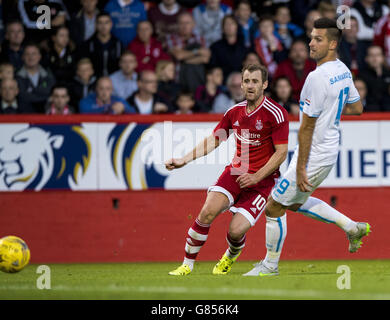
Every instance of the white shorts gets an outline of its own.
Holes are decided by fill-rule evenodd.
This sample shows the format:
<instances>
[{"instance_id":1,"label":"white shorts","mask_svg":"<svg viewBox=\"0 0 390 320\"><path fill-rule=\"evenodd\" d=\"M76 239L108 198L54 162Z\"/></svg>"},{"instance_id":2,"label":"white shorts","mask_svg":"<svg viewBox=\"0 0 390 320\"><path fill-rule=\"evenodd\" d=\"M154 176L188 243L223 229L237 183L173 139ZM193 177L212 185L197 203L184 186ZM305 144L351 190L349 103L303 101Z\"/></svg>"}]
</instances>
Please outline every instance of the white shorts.
<instances>
[{"instance_id":1,"label":"white shorts","mask_svg":"<svg viewBox=\"0 0 390 320\"><path fill-rule=\"evenodd\" d=\"M307 166L307 174L309 182L313 185L311 192L303 192L297 187L296 180L296 162L292 161L284 175L280 177L277 183L272 190L271 193L272 198L277 202L285 206L289 206L295 204L301 204L305 203L308 198L315 190L326 178L333 167L333 165L321 166Z\"/></svg>"}]
</instances>

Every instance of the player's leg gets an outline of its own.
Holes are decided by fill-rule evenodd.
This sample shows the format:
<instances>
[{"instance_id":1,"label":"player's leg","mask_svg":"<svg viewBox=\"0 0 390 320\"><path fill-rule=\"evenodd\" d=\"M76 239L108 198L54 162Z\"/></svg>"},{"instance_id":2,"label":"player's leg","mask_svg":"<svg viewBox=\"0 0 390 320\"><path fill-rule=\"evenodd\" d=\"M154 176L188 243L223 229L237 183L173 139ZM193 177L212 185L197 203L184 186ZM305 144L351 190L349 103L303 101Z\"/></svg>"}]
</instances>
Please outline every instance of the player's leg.
<instances>
[{"instance_id":1,"label":"player's leg","mask_svg":"<svg viewBox=\"0 0 390 320\"><path fill-rule=\"evenodd\" d=\"M346 232L349 242L349 252L355 252L361 247L361 239L370 232L370 226L368 223L356 222L334 208L325 202L317 198L310 196L312 193L303 193L298 202L302 204L296 210L292 210L303 214L306 216L322 222L334 224L342 229ZM308 166L308 174L310 182L314 185L314 189L318 187L325 179L327 177L333 166L315 167Z\"/></svg>"},{"instance_id":2,"label":"player's leg","mask_svg":"<svg viewBox=\"0 0 390 320\"><path fill-rule=\"evenodd\" d=\"M246 232L250 229L251 225L247 218L240 213L235 213L230 223L226 238L228 244L228 248L220 260L213 269L213 274L218 275L223 275L229 273L233 264L238 258L242 250L245 246Z\"/></svg>"},{"instance_id":3,"label":"player's leg","mask_svg":"<svg viewBox=\"0 0 390 320\"><path fill-rule=\"evenodd\" d=\"M195 260L201 248L207 240L209 230L212 222L219 214L227 209L230 205L230 201L226 195L220 192L214 192L212 191L207 194L206 200L197 218L189 229L187 235L185 249L185 256L183 262L183 264L173 271L169 272L170 275L188 275L193 269Z\"/></svg>"},{"instance_id":4,"label":"player's leg","mask_svg":"<svg viewBox=\"0 0 390 320\"><path fill-rule=\"evenodd\" d=\"M245 246L246 235L247 231L251 228L251 225L247 218L240 213L233 214L233 216L229 226L229 230L226 237L228 244L229 248L227 249L226 254L229 258L234 259L240 254L242 250Z\"/></svg>"},{"instance_id":5,"label":"player's leg","mask_svg":"<svg viewBox=\"0 0 390 320\"><path fill-rule=\"evenodd\" d=\"M264 186L257 186L242 190L238 199L230 208L230 211L234 214L229 227L227 238L228 248L221 259L214 268L213 273L216 274L227 274L231 269L232 265L237 259L245 245L246 233L250 228L254 226L260 217L264 210L266 205L267 199L272 189L272 185Z\"/></svg>"},{"instance_id":6,"label":"player's leg","mask_svg":"<svg viewBox=\"0 0 390 320\"><path fill-rule=\"evenodd\" d=\"M303 214L306 216L322 222L334 224L342 229L346 232L349 243L349 251L352 253L357 251L361 247L362 243L361 239L369 234L370 230L370 224L363 222L356 222L352 220L348 217L335 209L325 202L317 198L313 197L309 197L306 202L302 205L295 211Z\"/></svg>"},{"instance_id":7,"label":"player's leg","mask_svg":"<svg viewBox=\"0 0 390 320\"><path fill-rule=\"evenodd\" d=\"M295 182L296 170L293 160L284 175L280 178L278 182L272 190L267 202L265 209L266 219L266 244L267 253L265 258L255 265L255 267L243 276L267 276L278 275L278 266L284 242L287 235L287 222L286 209L291 205L295 204L295 200L299 192Z\"/></svg>"},{"instance_id":8,"label":"player's leg","mask_svg":"<svg viewBox=\"0 0 390 320\"><path fill-rule=\"evenodd\" d=\"M266 218L266 247L267 251L265 259L256 264L252 270L244 274L244 276L267 276L278 275L278 265L284 242L287 235L287 223L286 206L283 205L277 202L271 197L269 197L265 210Z\"/></svg>"}]
</instances>

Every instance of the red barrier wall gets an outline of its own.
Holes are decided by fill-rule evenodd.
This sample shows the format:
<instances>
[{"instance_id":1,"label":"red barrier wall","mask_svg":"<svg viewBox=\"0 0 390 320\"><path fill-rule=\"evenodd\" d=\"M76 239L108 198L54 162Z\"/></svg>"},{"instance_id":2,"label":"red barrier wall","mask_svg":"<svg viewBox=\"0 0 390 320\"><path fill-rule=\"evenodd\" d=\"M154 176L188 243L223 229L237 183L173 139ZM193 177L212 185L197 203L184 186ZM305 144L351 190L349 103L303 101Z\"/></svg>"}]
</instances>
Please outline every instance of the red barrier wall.
<instances>
[{"instance_id":1,"label":"red barrier wall","mask_svg":"<svg viewBox=\"0 0 390 320\"><path fill-rule=\"evenodd\" d=\"M112 192L28 192L0 193L0 235L18 235L25 239L32 251L32 262L37 263L66 262L114 262L137 261L181 261L183 253L187 230L201 208L206 195L206 191L152 191ZM373 231L357 254L351 254L347 252L348 245L345 233L334 225L322 223L292 212L288 216L288 233L282 256L285 260L298 259L363 259L390 258L389 242L390 234L387 230L390 220L386 198L390 199L390 188L335 188L317 190L314 195L329 202L332 196L336 198L336 208L358 221L367 221L371 224ZM208 240L199 255L199 260L218 260L226 248L225 236L230 218L230 213L224 213L213 223ZM259 259L265 255L264 237L265 233L264 217L261 217L256 226L249 231L247 245L240 259L247 260ZM118 209L113 208L113 199L118 199Z\"/></svg>"}]
</instances>

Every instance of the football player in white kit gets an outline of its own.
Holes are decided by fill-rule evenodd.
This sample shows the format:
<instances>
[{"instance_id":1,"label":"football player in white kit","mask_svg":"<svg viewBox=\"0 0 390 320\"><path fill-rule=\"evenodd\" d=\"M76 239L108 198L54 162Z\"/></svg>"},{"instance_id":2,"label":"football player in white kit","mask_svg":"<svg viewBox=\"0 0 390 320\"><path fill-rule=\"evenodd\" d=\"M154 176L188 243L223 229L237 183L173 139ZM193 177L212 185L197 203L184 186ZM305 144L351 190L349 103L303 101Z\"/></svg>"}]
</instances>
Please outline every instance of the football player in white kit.
<instances>
[{"instance_id":1,"label":"football player in white kit","mask_svg":"<svg viewBox=\"0 0 390 320\"><path fill-rule=\"evenodd\" d=\"M361 239L371 231L368 223L356 222L339 212L323 201L311 196L314 191L328 175L337 159L339 142L339 125L341 114L350 115L361 115L363 108L358 92L354 85L351 72L344 63L337 59L337 49L341 36L341 31L337 26L336 21L326 18L316 19L311 35L310 48L310 57L317 62L317 68L309 74L302 89L300 99L300 128L298 134L298 145L287 170L275 186L272 191L265 209L266 217L266 243L267 253L265 259L256 264L245 276L263 276L278 275L278 265L283 243L287 234L286 209L294 211L327 223L332 223L343 229L346 233L349 241L349 252L356 252L361 245Z\"/></svg>"}]
</instances>

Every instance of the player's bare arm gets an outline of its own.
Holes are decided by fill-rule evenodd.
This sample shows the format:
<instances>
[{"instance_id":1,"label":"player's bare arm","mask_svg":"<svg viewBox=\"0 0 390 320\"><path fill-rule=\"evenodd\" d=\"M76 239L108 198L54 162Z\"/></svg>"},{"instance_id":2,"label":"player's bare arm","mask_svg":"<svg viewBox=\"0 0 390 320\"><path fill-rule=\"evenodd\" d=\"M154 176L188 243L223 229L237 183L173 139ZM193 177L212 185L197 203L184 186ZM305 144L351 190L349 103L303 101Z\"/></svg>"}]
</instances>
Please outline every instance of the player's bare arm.
<instances>
[{"instance_id":1,"label":"player's bare arm","mask_svg":"<svg viewBox=\"0 0 390 320\"><path fill-rule=\"evenodd\" d=\"M358 101L350 104L346 104L344 107L342 114L345 115L361 115L363 112L363 106L360 100Z\"/></svg>"},{"instance_id":2,"label":"player's bare arm","mask_svg":"<svg viewBox=\"0 0 390 320\"><path fill-rule=\"evenodd\" d=\"M317 118L313 117L309 117L307 114L303 113L301 125L298 134L299 151L298 156L296 172L297 172L297 184L299 188L302 192L307 192L311 191L312 184L310 184L307 176L306 167L311 147L312 142L312 138Z\"/></svg>"},{"instance_id":3,"label":"player's bare arm","mask_svg":"<svg viewBox=\"0 0 390 320\"><path fill-rule=\"evenodd\" d=\"M183 157L178 159L173 159L175 158L170 159L165 162L166 169L170 171L171 170L180 168L192 161L196 159L206 155L217 148L220 144L220 140L216 138L212 133L211 135L206 138L201 142L190 152Z\"/></svg>"},{"instance_id":4,"label":"player's bare arm","mask_svg":"<svg viewBox=\"0 0 390 320\"><path fill-rule=\"evenodd\" d=\"M236 181L239 183L241 188L245 188L252 185L256 184L274 172L283 163L287 156L288 150L288 144L276 144L275 147L275 152L264 166L255 173L253 174L246 173L238 177Z\"/></svg>"}]
</instances>

